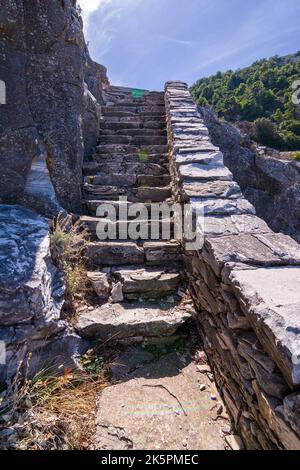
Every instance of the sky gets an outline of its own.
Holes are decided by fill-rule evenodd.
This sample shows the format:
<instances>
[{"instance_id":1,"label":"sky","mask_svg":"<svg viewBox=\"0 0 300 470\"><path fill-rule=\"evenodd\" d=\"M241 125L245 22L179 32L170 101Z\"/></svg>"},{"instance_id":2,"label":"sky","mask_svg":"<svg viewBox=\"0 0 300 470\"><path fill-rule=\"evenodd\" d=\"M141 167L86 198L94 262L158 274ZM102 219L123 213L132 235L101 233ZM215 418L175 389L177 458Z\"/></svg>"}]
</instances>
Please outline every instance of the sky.
<instances>
[{"instance_id":1,"label":"sky","mask_svg":"<svg viewBox=\"0 0 300 470\"><path fill-rule=\"evenodd\" d=\"M218 71L235 70L249 65L258 59L300 51L300 0L104 0L78 0L83 12L85 34L92 58L108 68L108 74L111 84L156 90L162 90L166 81L176 79L186 81L190 86L199 78L213 74Z\"/></svg>"}]
</instances>

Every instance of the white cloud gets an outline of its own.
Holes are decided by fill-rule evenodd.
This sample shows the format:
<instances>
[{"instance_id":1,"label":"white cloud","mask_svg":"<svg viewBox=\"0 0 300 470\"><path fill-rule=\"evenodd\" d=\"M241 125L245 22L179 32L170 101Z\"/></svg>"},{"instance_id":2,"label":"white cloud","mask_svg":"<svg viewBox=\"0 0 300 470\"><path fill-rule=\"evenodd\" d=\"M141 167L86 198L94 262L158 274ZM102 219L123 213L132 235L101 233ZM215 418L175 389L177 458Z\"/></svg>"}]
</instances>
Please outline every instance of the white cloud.
<instances>
[{"instance_id":1,"label":"white cloud","mask_svg":"<svg viewBox=\"0 0 300 470\"><path fill-rule=\"evenodd\" d=\"M88 29L89 21L90 16L101 7L110 3L112 1L110 0L79 0L79 4L82 10L82 14L84 25L84 29L86 30Z\"/></svg>"},{"instance_id":2,"label":"white cloud","mask_svg":"<svg viewBox=\"0 0 300 470\"><path fill-rule=\"evenodd\" d=\"M167 42L172 43L177 45L188 46L196 46L200 45L200 41L196 41L180 39L175 38L160 34L159 33L159 38Z\"/></svg>"}]
</instances>

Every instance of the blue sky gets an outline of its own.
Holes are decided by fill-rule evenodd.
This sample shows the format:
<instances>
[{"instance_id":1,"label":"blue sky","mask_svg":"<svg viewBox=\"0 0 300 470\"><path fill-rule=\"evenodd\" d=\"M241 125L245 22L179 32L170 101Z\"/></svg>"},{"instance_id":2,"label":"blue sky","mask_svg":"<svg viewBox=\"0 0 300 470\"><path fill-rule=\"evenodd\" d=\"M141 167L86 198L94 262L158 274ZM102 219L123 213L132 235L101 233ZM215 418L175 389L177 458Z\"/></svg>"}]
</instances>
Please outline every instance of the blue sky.
<instances>
[{"instance_id":1,"label":"blue sky","mask_svg":"<svg viewBox=\"0 0 300 470\"><path fill-rule=\"evenodd\" d=\"M105 0L79 0L83 13L86 36L92 58L107 67L109 78L112 84L157 90L163 89L165 81L175 79L187 81L190 85L201 77L210 75L220 70L235 69L249 65L257 59L271 56L276 54L283 55L300 50L300 0Z\"/></svg>"}]
</instances>

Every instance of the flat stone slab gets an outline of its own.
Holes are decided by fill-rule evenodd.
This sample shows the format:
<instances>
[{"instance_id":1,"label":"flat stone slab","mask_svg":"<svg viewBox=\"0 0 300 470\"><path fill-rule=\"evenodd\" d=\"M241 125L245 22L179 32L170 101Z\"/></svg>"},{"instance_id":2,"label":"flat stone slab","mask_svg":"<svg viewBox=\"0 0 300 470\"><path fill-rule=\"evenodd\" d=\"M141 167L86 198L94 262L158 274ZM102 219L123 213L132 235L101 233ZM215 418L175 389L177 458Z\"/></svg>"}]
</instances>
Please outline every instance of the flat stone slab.
<instances>
[{"instance_id":1,"label":"flat stone slab","mask_svg":"<svg viewBox=\"0 0 300 470\"><path fill-rule=\"evenodd\" d=\"M173 148L175 154L182 154L186 153L189 154L193 152L196 153L200 152L213 151L219 151L219 148L213 145L210 141L211 140L203 139L203 143L197 142L197 144L192 145L184 145L184 143L180 142L175 142Z\"/></svg>"},{"instance_id":2,"label":"flat stone slab","mask_svg":"<svg viewBox=\"0 0 300 470\"><path fill-rule=\"evenodd\" d=\"M199 210L199 208L204 208L204 215L234 215L251 214L255 215L255 208L247 200L243 198L233 199L207 199L191 198L190 200L193 211Z\"/></svg>"},{"instance_id":3,"label":"flat stone slab","mask_svg":"<svg viewBox=\"0 0 300 470\"><path fill-rule=\"evenodd\" d=\"M232 272L230 279L238 295L243 301L242 307L245 313L249 318L256 333L263 346L280 369L291 388L295 387L300 385L300 273L300 267L293 267L280 267L260 268L253 270L236 270Z\"/></svg>"},{"instance_id":4,"label":"flat stone slab","mask_svg":"<svg viewBox=\"0 0 300 470\"><path fill-rule=\"evenodd\" d=\"M79 335L86 339L104 341L111 339L117 340L134 337L160 337L173 335L180 326L190 319L193 312L189 309L178 306L169 307L156 305L146 304L140 303L106 304L92 311L87 312L80 315L76 328Z\"/></svg>"},{"instance_id":5,"label":"flat stone slab","mask_svg":"<svg viewBox=\"0 0 300 470\"><path fill-rule=\"evenodd\" d=\"M206 375L198 372L196 363L186 363L187 359L182 359L175 353L171 353L156 361L152 359L150 353L134 350L116 359L118 368L122 365L127 370L134 370L134 358L138 356L139 366L133 373L126 376L125 381L105 389L100 397L96 426L95 446L97 450L211 450L225 450L225 441L219 431L222 426L228 425L228 421L223 418L214 421L216 415L215 404L221 400L214 384L211 384ZM206 390L201 392L199 388L198 379L206 385ZM216 398L217 402L210 399L212 395Z\"/></svg>"},{"instance_id":6,"label":"flat stone slab","mask_svg":"<svg viewBox=\"0 0 300 470\"><path fill-rule=\"evenodd\" d=\"M133 242L114 242L116 241L102 242L98 241L98 242L88 244L85 250L85 256L89 259L90 263L98 266L103 265L114 266L112 265L135 264L139 264L144 262L144 254L143 249Z\"/></svg>"},{"instance_id":7,"label":"flat stone slab","mask_svg":"<svg viewBox=\"0 0 300 470\"><path fill-rule=\"evenodd\" d=\"M218 238L210 238L206 240L203 255L212 266L217 267L217 271L226 263L243 263L255 266L277 266L300 265L300 246L293 240L289 237L282 234L276 234L271 232L263 234L243 233L237 235L229 236L225 236Z\"/></svg>"},{"instance_id":8,"label":"flat stone slab","mask_svg":"<svg viewBox=\"0 0 300 470\"><path fill-rule=\"evenodd\" d=\"M199 152L188 154L189 153L181 154L176 154L175 159L177 165L188 164L193 163L208 164L212 164L223 165L223 154L220 152L216 152L209 151L205 152Z\"/></svg>"},{"instance_id":9,"label":"flat stone slab","mask_svg":"<svg viewBox=\"0 0 300 470\"><path fill-rule=\"evenodd\" d=\"M208 180L214 180L233 181L233 174L229 171L227 167L220 165L210 164L206 165L202 165L198 163L194 163L190 164L180 165L178 172L181 179L183 180L187 179Z\"/></svg>"},{"instance_id":10,"label":"flat stone slab","mask_svg":"<svg viewBox=\"0 0 300 470\"><path fill-rule=\"evenodd\" d=\"M210 182L185 181L182 186L182 193L188 198L206 198L213 199L211 198L232 199L236 199L242 197L241 189L237 183L233 181L208 181Z\"/></svg>"},{"instance_id":11,"label":"flat stone slab","mask_svg":"<svg viewBox=\"0 0 300 470\"><path fill-rule=\"evenodd\" d=\"M157 241L159 242L144 242L144 248L145 256L147 264L161 264L167 262L177 261L181 260L181 244L177 241L163 242Z\"/></svg>"},{"instance_id":12,"label":"flat stone slab","mask_svg":"<svg viewBox=\"0 0 300 470\"><path fill-rule=\"evenodd\" d=\"M237 235L243 233L271 233L271 230L265 222L261 219L254 215L250 215L244 214L245 215L218 216L209 216L205 217L204 224L204 230L206 238L222 237L230 235Z\"/></svg>"},{"instance_id":13,"label":"flat stone slab","mask_svg":"<svg viewBox=\"0 0 300 470\"><path fill-rule=\"evenodd\" d=\"M114 275L121 280L124 295L127 296L140 295L155 298L173 292L179 285L181 278L180 272L165 272L164 270L157 268L138 268L133 269L125 269L114 268L113 271Z\"/></svg>"}]
</instances>

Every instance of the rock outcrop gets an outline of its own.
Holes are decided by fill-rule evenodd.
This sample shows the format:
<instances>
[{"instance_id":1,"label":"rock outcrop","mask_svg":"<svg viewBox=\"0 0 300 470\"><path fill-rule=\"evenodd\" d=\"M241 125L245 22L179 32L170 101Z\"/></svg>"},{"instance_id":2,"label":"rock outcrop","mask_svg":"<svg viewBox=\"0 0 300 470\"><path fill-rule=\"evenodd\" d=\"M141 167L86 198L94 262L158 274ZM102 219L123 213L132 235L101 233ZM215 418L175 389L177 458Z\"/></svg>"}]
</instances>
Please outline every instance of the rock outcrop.
<instances>
[{"instance_id":1,"label":"rock outcrop","mask_svg":"<svg viewBox=\"0 0 300 470\"><path fill-rule=\"evenodd\" d=\"M30 375L52 366L54 371L61 365L62 369L75 366L76 362L85 345L67 323L61 319L61 312L64 301L64 284L62 275L53 264L50 254L49 226L47 221L31 210L17 205L0 205L0 308L0 339L5 350L5 360L1 366L1 383L8 379L12 379L18 371Z\"/></svg>"},{"instance_id":2,"label":"rock outcrop","mask_svg":"<svg viewBox=\"0 0 300 470\"><path fill-rule=\"evenodd\" d=\"M95 144L98 137L101 97L102 90L107 84L105 68L92 62L89 57L82 30L82 21L76 6L76 0L70 0L45 2L17 0L3 0L1 5L0 30L1 34L0 49L1 58L0 69L0 79L6 83L6 105L0 105L0 138L1 164L0 202L23 202L49 215L56 214L61 207L69 211L81 212L81 183L83 158Z\"/></svg>"},{"instance_id":3,"label":"rock outcrop","mask_svg":"<svg viewBox=\"0 0 300 470\"><path fill-rule=\"evenodd\" d=\"M223 153L225 165L232 171L235 180L239 183L244 195L254 206L258 216L265 220L274 232L282 232L292 237L300 243L300 211L299 207L300 189L300 162L293 160L285 160L280 158L279 151L277 156L271 156L253 145L250 138L239 129L228 123L220 122L213 110L206 108L200 108L200 112L209 131L213 143L219 147Z\"/></svg>"},{"instance_id":4,"label":"rock outcrop","mask_svg":"<svg viewBox=\"0 0 300 470\"><path fill-rule=\"evenodd\" d=\"M178 201L190 203L195 213L201 208L206 216L204 222L204 243L198 250L189 251L185 240L185 263L190 283L190 289L198 310L196 318L204 346L225 402L232 416L236 428L243 438L247 449L300 449L299 393L300 377L300 323L299 319L300 299L299 283L300 279L300 246L288 236L274 233L264 222L255 215L254 208L244 199L231 174L224 166L219 148L212 145L201 117L185 85L180 82L171 82L166 84L166 103L173 183L173 191ZM243 166L243 158L239 165Z\"/></svg>"}]
</instances>

